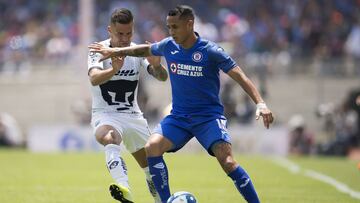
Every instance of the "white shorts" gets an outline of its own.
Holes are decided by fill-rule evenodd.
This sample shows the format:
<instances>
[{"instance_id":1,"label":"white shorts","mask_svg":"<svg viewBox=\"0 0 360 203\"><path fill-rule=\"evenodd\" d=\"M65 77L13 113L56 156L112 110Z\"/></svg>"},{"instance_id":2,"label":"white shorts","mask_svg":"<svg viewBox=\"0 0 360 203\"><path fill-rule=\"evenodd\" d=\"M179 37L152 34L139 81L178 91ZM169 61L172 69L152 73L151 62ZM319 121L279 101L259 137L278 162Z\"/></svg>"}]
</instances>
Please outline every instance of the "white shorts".
<instances>
[{"instance_id":1,"label":"white shorts","mask_svg":"<svg viewBox=\"0 0 360 203\"><path fill-rule=\"evenodd\" d=\"M92 119L91 124L94 130L94 134L99 126L107 125L111 126L117 130L122 137L123 143L127 150L131 153L133 153L145 147L145 145L150 135L150 131L148 126L147 121L143 116L133 115L129 115L121 113L107 112L97 112L92 114Z\"/></svg>"}]
</instances>

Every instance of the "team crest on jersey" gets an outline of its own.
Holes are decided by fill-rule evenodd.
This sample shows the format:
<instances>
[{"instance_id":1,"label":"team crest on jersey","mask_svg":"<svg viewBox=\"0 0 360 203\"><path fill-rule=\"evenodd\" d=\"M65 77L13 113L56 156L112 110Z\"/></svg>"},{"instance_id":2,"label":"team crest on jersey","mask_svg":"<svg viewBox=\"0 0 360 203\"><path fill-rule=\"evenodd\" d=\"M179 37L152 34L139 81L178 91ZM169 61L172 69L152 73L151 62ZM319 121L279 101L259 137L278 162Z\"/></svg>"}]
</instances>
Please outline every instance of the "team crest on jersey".
<instances>
[{"instance_id":1,"label":"team crest on jersey","mask_svg":"<svg viewBox=\"0 0 360 203\"><path fill-rule=\"evenodd\" d=\"M171 71L174 73L176 73L177 67L178 66L174 63L171 63L170 66Z\"/></svg>"},{"instance_id":2,"label":"team crest on jersey","mask_svg":"<svg viewBox=\"0 0 360 203\"><path fill-rule=\"evenodd\" d=\"M194 52L192 56L192 60L195 62L200 62L202 60L203 56L201 52Z\"/></svg>"}]
</instances>

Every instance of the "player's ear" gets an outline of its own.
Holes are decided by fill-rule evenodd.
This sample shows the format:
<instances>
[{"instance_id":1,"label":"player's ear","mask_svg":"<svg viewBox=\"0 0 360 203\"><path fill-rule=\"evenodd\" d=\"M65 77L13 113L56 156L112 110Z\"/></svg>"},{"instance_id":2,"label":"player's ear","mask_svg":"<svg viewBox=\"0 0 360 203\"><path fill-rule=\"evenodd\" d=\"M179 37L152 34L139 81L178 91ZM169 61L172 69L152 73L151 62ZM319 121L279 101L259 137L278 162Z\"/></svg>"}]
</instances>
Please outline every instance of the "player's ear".
<instances>
[{"instance_id":1,"label":"player's ear","mask_svg":"<svg viewBox=\"0 0 360 203\"><path fill-rule=\"evenodd\" d=\"M191 30L194 26L194 20L188 20L188 26Z\"/></svg>"},{"instance_id":2,"label":"player's ear","mask_svg":"<svg viewBox=\"0 0 360 203\"><path fill-rule=\"evenodd\" d=\"M111 26L108 26L107 29L109 34L111 34Z\"/></svg>"}]
</instances>

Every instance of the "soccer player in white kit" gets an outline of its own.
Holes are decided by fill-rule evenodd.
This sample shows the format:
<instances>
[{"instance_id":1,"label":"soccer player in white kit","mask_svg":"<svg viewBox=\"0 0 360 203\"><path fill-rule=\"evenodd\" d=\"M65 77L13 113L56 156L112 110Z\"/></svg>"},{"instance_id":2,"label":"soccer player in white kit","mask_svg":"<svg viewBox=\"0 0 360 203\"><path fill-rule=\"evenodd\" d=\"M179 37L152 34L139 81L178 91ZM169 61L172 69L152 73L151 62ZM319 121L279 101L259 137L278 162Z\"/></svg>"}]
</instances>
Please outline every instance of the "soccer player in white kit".
<instances>
[{"instance_id":1,"label":"soccer player in white kit","mask_svg":"<svg viewBox=\"0 0 360 203\"><path fill-rule=\"evenodd\" d=\"M161 201L153 185L150 175L144 147L150 134L147 122L142 113L137 103L137 93L139 78L139 72L141 68L146 69L149 74L161 81L165 81L168 77L166 69L160 63L160 57L137 58L138 57L116 57L100 62L101 54L89 52L88 61L88 73L91 84L92 98L92 123L97 141L104 145L106 158L106 165L115 183L110 185L109 189L113 198L124 203L132 203L133 201L128 181L127 170L124 160L121 157L121 152L120 143L122 142L130 153L131 153L145 173L147 182L150 192L154 198L156 203ZM125 47L135 45L131 42L133 33L133 14L127 9L121 9L116 9L112 14L108 31L110 38L100 43L110 47Z\"/></svg>"}]
</instances>

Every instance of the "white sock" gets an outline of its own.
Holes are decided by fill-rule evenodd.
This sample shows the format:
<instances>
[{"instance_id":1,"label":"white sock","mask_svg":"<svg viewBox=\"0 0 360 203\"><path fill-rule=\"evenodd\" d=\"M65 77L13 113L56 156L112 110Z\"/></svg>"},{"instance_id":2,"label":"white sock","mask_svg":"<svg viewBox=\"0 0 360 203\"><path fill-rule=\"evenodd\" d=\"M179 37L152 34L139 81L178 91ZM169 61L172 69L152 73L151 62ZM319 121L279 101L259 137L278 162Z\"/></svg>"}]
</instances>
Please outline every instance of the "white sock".
<instances>
[{"instance_id":1,"label":"white sock","mask_svg":"<svg viewBox=\"0 0 360 203\"><path fill-rule=\"evenodd\" d=\"M116 183L128 188L129 188L127 169L126 165L124 161L121 157L120 151L121 149L119 145L111 144L109 144L105 146L106 165L112 177L115 181Z\"/></svg>"},{"instance_id":2,"label":"white sock","mask_svg":"<svg viewBox=\"0 0 360 203\"><path fill-rule=\"evenodd\" d=\"M161 199L157 191L156 190L150 174L149 167L144 167L146 168L143 168L146 178L148 188L155 201L155 203L161 203Z\"/></svg>"}]
</instances>

